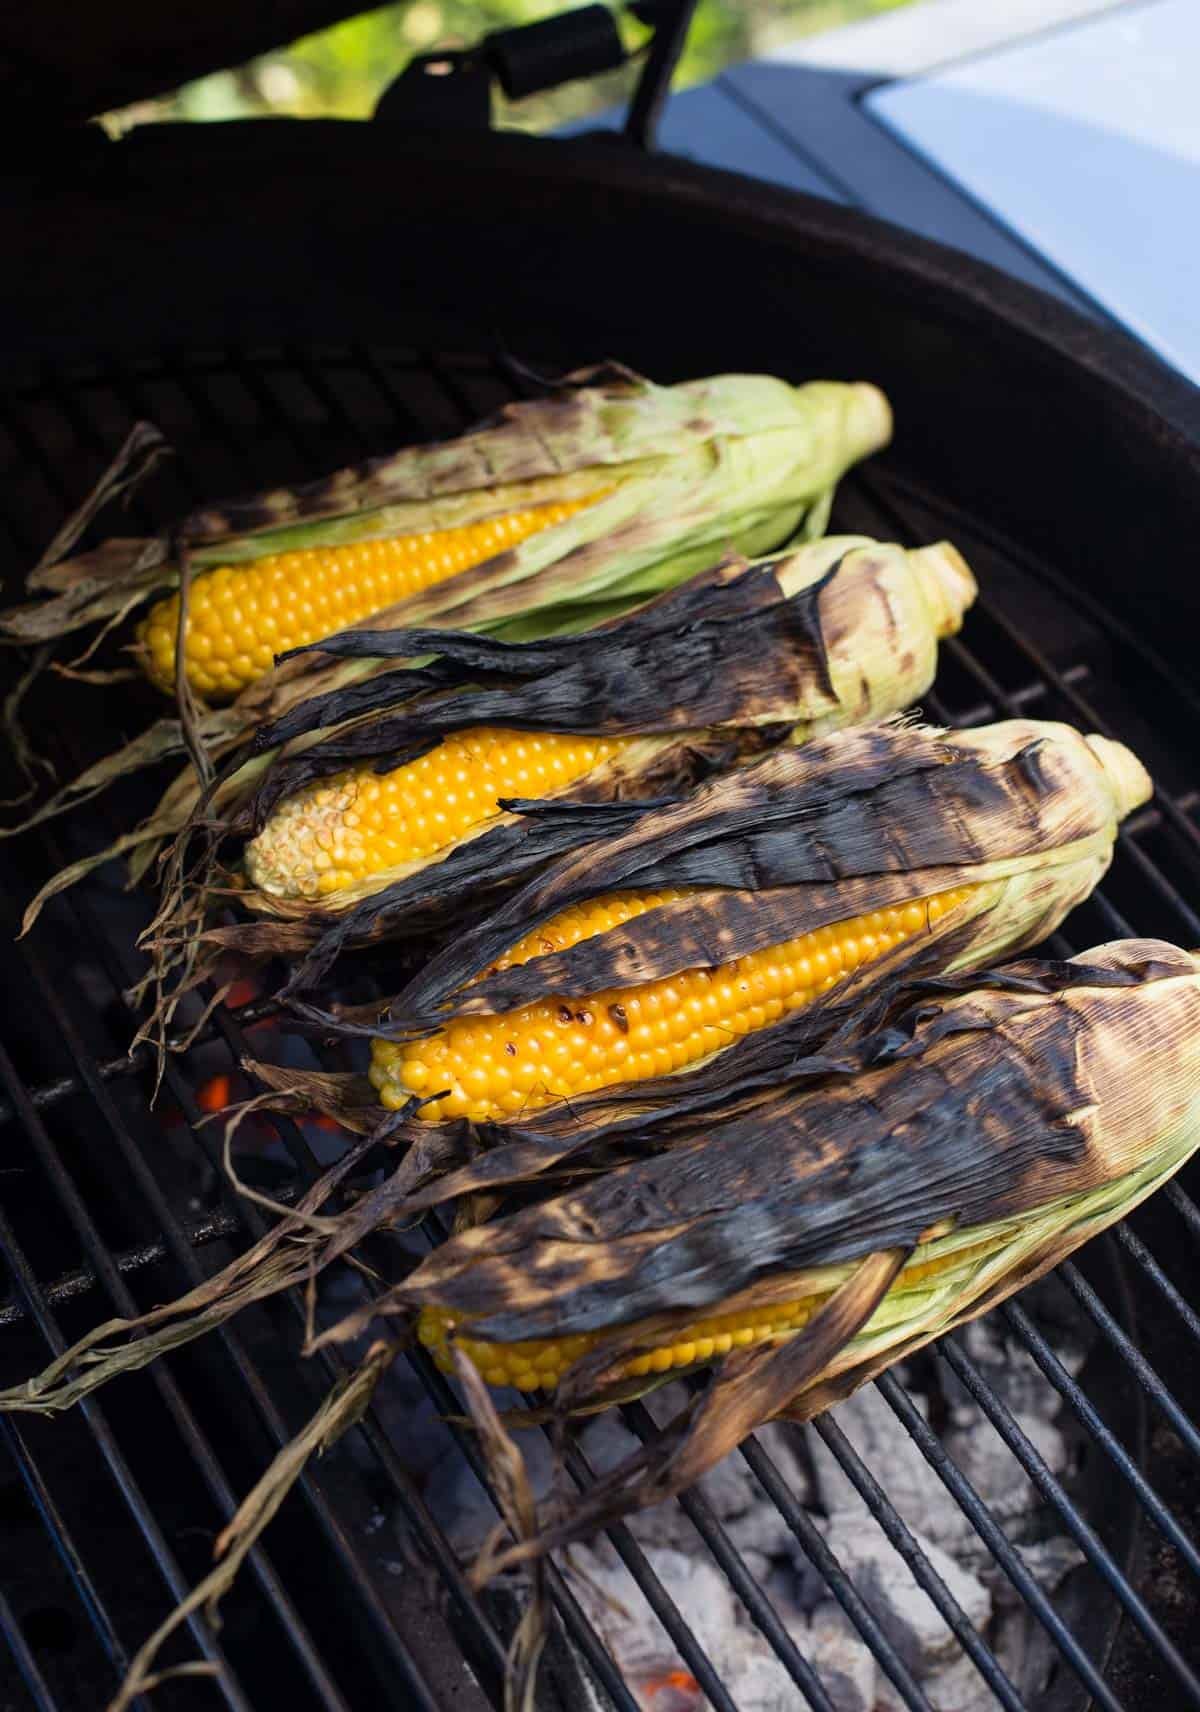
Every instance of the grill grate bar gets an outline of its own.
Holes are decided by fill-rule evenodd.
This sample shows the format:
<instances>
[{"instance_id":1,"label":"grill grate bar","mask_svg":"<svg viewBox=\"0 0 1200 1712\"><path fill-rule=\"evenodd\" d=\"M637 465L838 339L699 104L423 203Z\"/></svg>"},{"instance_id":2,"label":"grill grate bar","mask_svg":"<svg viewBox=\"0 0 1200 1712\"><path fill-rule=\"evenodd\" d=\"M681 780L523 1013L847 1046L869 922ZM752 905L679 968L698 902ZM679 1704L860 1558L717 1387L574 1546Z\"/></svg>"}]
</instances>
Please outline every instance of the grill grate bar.
<instances>
[{"instance_id":1,"label":"grill grate bar","mask_svg":"<svg viewBox=\"0 0 1200 1712\"><path fill-rule=\"evenodd\" d=\"M620 1522L604 1531L669 1638L679 1651L679 1656L716 1712L737 1712L737 1706L707 1653L671 1598L628 1526ZM580 1492L584 1491L595 1481L594 1471L577 1443L569 1443L565 1448L565 1467ZM818 1683L815 1696L805 1683L804 1690L815 1712L834 1712Z\"/></svg>"},{"instance_id":2,"label":"grill grate bar","mask_svg":"<svg viewBox=\"0 0 1200 1712\"><path fill-rule=\"evenodd\" d=\"M175 1603L185 1598L189 1587L154 1515L130 1469L102 1410L88 1398L79 1406L111 1476L136 1524ZM0 1247L48 1347L57 1357L68 1346L41 1293L27 1260L5 1215L0 1211ZM198 1612L190 1613L186 1623L205 1661L219 1668L219 1689L228 1705L242 1712L253 1712L206 1619ZM0 1075L13 1097L19 1098L17 1080L6 1052L0 1045ZM63 1537L70 1540L69 1530Z\"/></svg>"},{"instance_id":3,"label":"grill grate bar","mask_svg":"<svg viewBox=\"0 0 1200 1712\"><path fill-rule=\"evenodd\" d=\"M869 1647L907 1707L917 1712L928 1706L927 1698L858 1592L842 1564L833 1553L808 1512L799 1504L774 1462L757 1440L751 1437L739 1447L739 1453L777 1508L809 1561L819 1573L835 1599Z\"/></svg>"},{"instance_id":4,"label":"grill grate bar","mask_svg":"<svg viewBox=\"0 0 1200 1712\"><path fill-rule=\"evenodd\" d=\"M1166 1384L1071 1262L1064 1262L1056 1271L1103 1334L1122 1356L1149 1399L1167 1419L1194 1456L1200 1457L1200 1435Z\"/></svg>"},{"instance_id":5,"label":"grill grate bar","mask_svg":"<svg viewBox=\"0 0 1200 1712\"><path fill-rule=\"evenodd\" d=\"M807 1687L815 1681L811 1666L803 1659L768 1596L746 1566L740 1552L733 1545L699 1486L679 1495L676 1500L682 1512L694 1526L750 1616L788 1672L815 1706ZM893 1680L905 1703L920 1712L928 1703L888 1640L882 1634L883 1648L876 1652L877 1661ZM621 1407L622 1420L644 1445L659 1437L659 1428L643 1403L635 1402Z\"/></svg>"},{"instance_id":6,"label":"grill grate bar","mask_svg":"<svg viewBox=\"0 0 1200 1712\"><path fill-rule=\"evenodd\" d=\"M1200 1342L1200 1318L1177 1289L1140 1239L1126 1222L1116 1228L1117 1239L1158 1291L1171 1306L1193 1339Z\"/></svg>"},{"instance_id":7,"label":"grill grate bar","mask_svg":"<svg viewBox=\"0 0 1200 1712\"><path fill-rule=\"evenodd\" d=\"M240 1221L225 1210L218 1208L203 1219L183 1222L183 1228L190 1246L197 1248L238 1235L243 1230ZM51 1306L74 1300L98 1286L100 1279L89 1267L79 1267L42 1286L44 1296ZM169 1257L165 1238L160 1237L152 1241L129 1249L113 1251L112 1258L116 1270L123 1275L134 1274ZM0 1304L0 1328L28 1319L28 1310L15 1298ZM273 1189L273 1199L288 1205L299 1198L296 1185L284 1184Z\"/></svg>"},{"instance_id":8,"label":"grill grate bar","mask_svg":"<svg viewBox=\"0 0 1200 1712\"><path fill-rule=\"evenodd\" d=\"M285 347L285 354L292 369L303 374L307 386L323 408L327 417L337 423L362 456L371 450L370 443L357 418L350 412L326 379L321 366L306 361L301 353L293 347Z\"/></svg>"},{"instance_id":9,"label":"grill grate bar","mask_svg":"<svg viewBox=\"0 0 1200 1712\"><path fill-rule=\"evenodd\" d=\"M1193 1235L1200 1239L1200 1210L1183 1189L1177 1180L1173 1180L1163 1187L1162 1193L1184 1220Z\"/></svg>"},{"instance_id":10,"label":"grill grate bar","mask_svg":"<svg viewBox=\"0 0 1200 1712\"><path fill-rule=\"evenodd\" d=\"M129 1657L94 1580L70 1533L61 1510L27 1444L14 1415L0 1415L0 1430L29 1497L46 1524L57 1553L83 1604L93 1631L112 1664L115 1674L123 1676L128 1667Z\"/></svg>"},{"instance_id":11,"label":"grill grate bar","mask_svg":"<svg viewBox=\"0 0 1200 1712\"><path fill-rule=\"evenodd\" d=\"M110 1300L123 1317L132 1318L139 1311L111 1255L38 1120L36 1129L28 1133L43 1172L50 1178L98 1278L102 1280ZM264 1593L271 1602L309 1679L331 1707L346 1706L307 1630L262 1546L256 1546L248 1559ZM205 1481L224 1519L231 1518L239 1503L207 1439L164 1364L153 1363L150 1375ZM63 1038L88 1078L87 1056L52 982L48 981L35 954L23 944L23 956L48 1011L54 1016ZM113 1137L120 1143L121 1120L106 1091L97 1084L91 1091Z\"/></svg>"},{"instance_id":12,"label":"grill grate bar","mask_svg":"<svg viewBox=\"0 0 1200 1712\"><path fill-rule=\"evenodd\" d=\"M1195 1575L1200 1576L1200 1551L1178 1523L1122 1444L1106 1425L1082 1389L1072 1378L1019 1304L1011 1301L1002 1307L1002 1312L1016 1331L1049 1382L1069 1406L1135 1492L1143 1508L1183 1557Z\"/></svg>"},{"instance_id":13,"label":"grill grate bar","mask_svg":"<svg viewBox=\"0 0 1200 1712\"><path fill-rule=\"evenodd\" d=\"M615 1528L607 1533L628 1563L636 1582L673 1640L676 1632L688 1649L683 1658L719 1708L729 1703L727 1692L694 1635L627 1530L622 1530L623 1546L617 1544ZM638 1704L602 1642L585 1616L557 1566L551 1561L547 1567L551 1593L568 1632L581 1647L619 1712L639 1712ZM463 1455L499 1515L503 1515L473 1433L461 1425L461 1407L459 1399L419 1345L405 1352L408 1362L441 1412Z\"/></svg>"},{"instance_id":14,"label":"grill grate bar","mask_svg":"<svg viewBox=\"0 0 1200 1712\"><path fill-rule=\"evenodd\" d=\"M372 1422L370 1410L359 1427L438 1568L460 1614L468 1621L478 1650L493 1669L502 1669L503 1647L467 1586L450 1547L417 1493L385 1434ZM326 1537L339 1551L386 1647L423 1705L434 1707L429 1692L379 1596L361 1555L308 1469L300 1477L299 1485ZM173 1255L193 1286L203 1277L184 1229L109 1102L113 1136L167 1238ZM226 1323L217 1330L276 1446L282 1448L292 1436L275 1405L271 1393L237 1333ZM167 1059L163 1077L184 1114L192 1138L215 1171L220 1168L220 1152L202 1127L199 1114L173 1060ZM129 979L118 952L102 938L100 942L113 986L123 1002ZM255 1209L243 1203L237 1207L241 1223L256 1240L268 1228ZM343 1360L329 1350L321 1353L322 1365L332 1378L343 1378L348 1371ZM304 1143L304 1163L299 1167L311 1179L320 1170ZM303 1327L306 1313L294 1291L288 1294L296 1321ZM77 914L88 915L76 894L72 901ZM109 1097L99 1088L97 1104L102 1105Z\"/></svg>"},{"instance_id":15,"label":"grill grate bar","mask_svg":"<svg viewBox=\"0 0 1200 1712\"><path fill-rule=\"evenodd\" d=\"M908 1566L917 1584L924 1590L997 1699L1010 1712L1023 1712L1023 1701L993 1653L936 1570L881 1487L845 1435L832 1412L811 1421L811 1428L823 1441L857 1491L888 1540Z\"/></svg>"},{"instance_id":16,"label":"grill grate bar","mask_svg":"<svg viewBox=\"0 0 1200 1712\"><path fill-rule=\"evenodd\" d=\"M54 1699L29 1647L9 1601L0 1589L0 1635L8 1647L20 1678L39 1712L56 1712Z\"/></svg>"},{"instance_id":17,"label":"grill grate bar","mask_svg":"<svg viewBox=\"0 0 1200 1712\"><path fill-rule=\"evenodd\" d=\"M143 1041L128 1051L96 1062L92 1067L97 1079L106 1083L140 1073L151 1068L154 1060L154 1049ZM81 1091L83 1083L79 1074L67 1073L29 1089L30 1103L38 1110L44 1110ZM282 1016L281 1007L274 999L266 996L229 1009L244 1030ZM186 1045L193 1046L207 1044L217 1037L217 1026L210 1018L197 1035L190 1037L184 1031L174 1031L167 1035L168 1050L174 1052ZM0 1099L0 1126L14 1119L13 1109Z\"/></svg>"},{"instance_id":18,"label":"grill grate bar","mask_svg":"<svg viewBox=\"0 0 1200 1712\"><path fill-rule=\"evenodd\" d=\"M963 1383L1044 1498L1057 1513L1063 1525L1095 1569L1100 1574L1135 1624L1152 1644L1195 1703L1200 1703L1200 1681L1135 1590L1131 1587L1115 1561L1077 1509L1047 1464L1017 1423L1007 1407L986 1384L976 1366L951 1335L939 1347L952 1370Z\"/></svg>"},{"instance_id":19,"label":"grill grate bar","mask_svg":"<svg viewBox=\"0 0 1200 1712\"><path fill-rule=\"evenodd\" d=\"M1016 1590L1081 1683L1106 1712L1122 1712L1122 1705L1096 1666L1072 1634L989 1509L949 1455L894 1375L885 1371L875 1382L876 1386Z\"/></svg>"}]
</instances>

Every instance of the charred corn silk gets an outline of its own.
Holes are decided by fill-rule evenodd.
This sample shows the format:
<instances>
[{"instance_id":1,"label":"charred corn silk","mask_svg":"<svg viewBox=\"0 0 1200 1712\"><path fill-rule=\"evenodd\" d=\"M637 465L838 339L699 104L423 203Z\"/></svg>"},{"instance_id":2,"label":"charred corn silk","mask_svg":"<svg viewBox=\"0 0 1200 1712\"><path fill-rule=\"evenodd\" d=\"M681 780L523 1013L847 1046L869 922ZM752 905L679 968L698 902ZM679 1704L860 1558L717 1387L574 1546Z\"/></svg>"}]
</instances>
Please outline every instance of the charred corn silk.
<instances>
[{"instance_id":1,"label":"charred corn silk","mask_svg":"<svg viewBox=\"0 0 1200 1712\"><path fill-rule=\"evenodd\" d=\"M422 757L381 775L368 764L311 784L286 800L246 849L246 870L254 886L274 896L295 900L325 898L380 874L434 856L498 816L503 797L544 797L568 787L618 751L621 742L605 738L477 728L451 735Z\"/></svg>"},{"instance_id":2,"label":"charred corn silk","mask_svg":"<svg viewBox=\"0 0 1200 1712\"><path fill-rule=\"evenodd\" d=\"M220 566L197 574L191 589L185 651L189 684L199 694L216 699L231 698L270 669L276 654L322 639L402 600L477 565L546 528L568 519L598 496L534 506L461 527L343 545L303 548L272 555L244 565ZM137 630L149 675L156 685L169 692L174 688L178 593L157 602Z\"/></svg>"},{"instance_id":3,"label":"charred corn silk","mask_svg":"<svg viewBox=\"0 0 1200 1712\"><path fill-rule=\"evenodd\" d=\"M550 997L501 1015L465 1016L430 1038L408 1043L374 1041L370 1076L383 1105L396 1110L415 1094L429 1101L419 1109L422 1119L498 1119L617 1083L640 1081L689 1068L740 1038L800 1008L861 966L927 931L976 889L965 886L825 927L713 968L693 968L669 977L597 993L585 1000ZM612 894L569 908L512 946L492 971L565 949L687 894L677 891Z\"/></svg>"}]
</instances>

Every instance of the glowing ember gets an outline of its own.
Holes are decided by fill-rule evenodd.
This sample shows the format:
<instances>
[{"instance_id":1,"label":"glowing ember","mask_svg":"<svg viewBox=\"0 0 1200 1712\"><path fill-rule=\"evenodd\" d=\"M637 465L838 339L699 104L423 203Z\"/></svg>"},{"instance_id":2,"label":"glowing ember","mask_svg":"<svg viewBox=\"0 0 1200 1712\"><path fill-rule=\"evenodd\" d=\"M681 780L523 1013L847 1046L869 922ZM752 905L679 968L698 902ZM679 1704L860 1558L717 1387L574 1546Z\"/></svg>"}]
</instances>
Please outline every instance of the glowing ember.
<instances>
[{"instance_id":1,"label":"glowing ember","mask_svg":"<svg viewBox=\"0 0 1200 1712\"><path fill-rule=\"evenodd\" d=\"M231 1082L228 1074L218 1074L209 1079L198 1091L196 1097L197 1103L201 1109L207 1112L215 1112L223 1109L231 1103Z\"/></svg>"},{"instance_id":2,"label":"glowing ember","mask_svg":"<svg viewBox=\"0 0 1200 1712\"><path fill-rule=\"evenodd\" d=\"M689 1712L703 1704L700 1685L692 1675L683 1669L676 1669L647 1679L639 1685L640 1698L649 1712Z\"/></svg>"}]
</instances>

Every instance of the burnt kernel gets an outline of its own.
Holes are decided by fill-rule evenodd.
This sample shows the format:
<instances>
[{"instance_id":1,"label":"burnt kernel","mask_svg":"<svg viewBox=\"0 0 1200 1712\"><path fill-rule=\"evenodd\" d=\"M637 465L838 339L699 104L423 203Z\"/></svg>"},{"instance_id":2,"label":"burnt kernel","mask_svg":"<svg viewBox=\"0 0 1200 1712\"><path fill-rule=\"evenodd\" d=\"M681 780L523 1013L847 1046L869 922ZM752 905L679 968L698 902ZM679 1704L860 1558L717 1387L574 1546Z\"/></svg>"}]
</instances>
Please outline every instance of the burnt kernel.
<instances>
[{"instance_id":1,"label":"burnt kernel","mask_svg":"<svg viewBox=\"0 0 1200 1712\"><path fill-rule=\"evenodd\" d=\"M590 1027L594 1021L594 1014L589 1010L585 1009L581 1009L575 1012L575 1019L581 1026Z\"/></svg>"},{"instance_id":2,"label":"burnt kernel","mask_svg":"<svg viewBox=\"0 0 1200 1712\"><path fill-rule=\"evenodd\" d=\"M557 1021L564 1026L570 1024L574 1019L571 1011L568 1006L563 1005L558 1008L557 1015Z\"/></svg>"},{"instance_id":3,"label":"burnt kernel","mask_svg":"<svg viewBox=\"0 0 1200 1712\"><path fill-rule=\"evenodd\" d=\"M514 1043L510 1041L505 1043L504 1051L507 1056L515 1057L517 1048Z\"/></svg>"},{"instance_id":4,"label":"burnt kernel","mask_svg":"<svg viewBox=\"0 0 1200 1712\"><path fill-rule=\"evenodd\" d=\"M622 1034L627 1034L629 1029L628 1017L623 1006L617 1002L608 1006L608 1013L613 1023Z\"/></svg>"}]
</instances>

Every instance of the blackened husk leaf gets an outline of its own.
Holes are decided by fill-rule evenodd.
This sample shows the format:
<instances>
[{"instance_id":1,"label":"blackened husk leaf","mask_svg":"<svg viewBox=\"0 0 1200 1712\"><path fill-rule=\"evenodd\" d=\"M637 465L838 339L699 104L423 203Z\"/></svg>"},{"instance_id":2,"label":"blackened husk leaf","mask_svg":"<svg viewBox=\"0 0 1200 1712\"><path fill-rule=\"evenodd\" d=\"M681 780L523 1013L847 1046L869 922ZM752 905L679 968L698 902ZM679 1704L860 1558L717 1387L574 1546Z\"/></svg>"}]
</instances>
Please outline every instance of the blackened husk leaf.
<instances>
[{"instance_id":1,"label":"blackened husk leaf","mask_svg":"<svg viewBox=\"0 0 1200 1712\"><path fill-rule=\"evenodd\" d=\"M348 729L277 762L255 796L250 819L259 828L274 804L306 783L372 758L382 771L408 762L442 736L479 726L616 735L669 733L803 717L816 718L838 705L829 677L820 616L820 596L839 568L790 597L784 597L770 567L736 563L696 578L611 627L580 636L516 645L442 630L345 633L322 644L317 651L370 658L386 646L402 658L436 654L445 698L428 699L428 683L403 668L295 708L256 735L255 749L268 750L316 729L359 717ZM409 712L385 711L410 704L419 693L423 700Z\"/></svg>"},{"instance_id":2,"label":"blackened husk leaf","mask_svg":"<svg viewBox=\"0 0 1200 1712\"><path fill-rule=\"evenodd\" d=\"M263 946L286 951L312 946L290 974L281 995L295 995L320 981L345 949L387 936L395 928L434 925L452 909L462 913L466 901L491 893L500 885L515 883L531 870L627 828L658 802L572 802L569 809L559 800L504 799L500 806L521 819L503 822L453 850L441 861L433 862L334 916L314 910L301 920L285 923L253 923L231 930L230 944L241 949L243 933L251 945L254 937L276 926L289 930L287 940L263 938Z\"/></svg>"},{"instance_id":3,"label":"blackened husk leaf","mask_svg":"<svg viewBox=\"0 0 1200 1712\"><path fill-rule=\"evenodd\" d=\"M714 780L683 803L643 814L630 830L563 860L525 885L485 921L447 945L393 1002L384 1036L424 1032L457 1014L506 1011L550 993L574 996L670 975L685 967L712 966L791 937L802 918L805 930L913 897L911 876L919 871L927 893L972 878L964 869L1077 844L1114 827L1114 812L1097 775L1094 789L1081 788L1075 733L1064 744L1054 739L1067 728L1015 721L977 733L944 734L895 724L835 735L800 748L779 748L755 764ZM698 888L694 894L645 913L620 928L492 975L484 974L514 941L572 904L622 889ZM784 889L804 887L803 907Z\"/></svg>"},{"instance_id":4,"label":"blackened husk leaf","mask_svg":"<svg viewBox=\"0 0 1200 1712\"><path fill-rule=\"evenodd\" d=\"M929 1227L951 1221L960 1230L1023 1214L1114 1180L1148 1156L1200 1101L1200 976L1193 958L1159 941L1129 941L1066 965L1019 964L1011 975L905 993L896 1010L822 1075L793 1079L776 1097L745 1114L704 1128L694 1140L601 1176L557 1200L533 1206L442 1245L394 1294L407 1305L435 1305L471 1320L471 1336L507 1342L603 1331L661 1314L710 1309L764 1277L851 1262L885 1250L912 1248ZM1146 1079L1166 1040L1176 1044L1166 1075Z\"/></svg>"}]
</instances>

